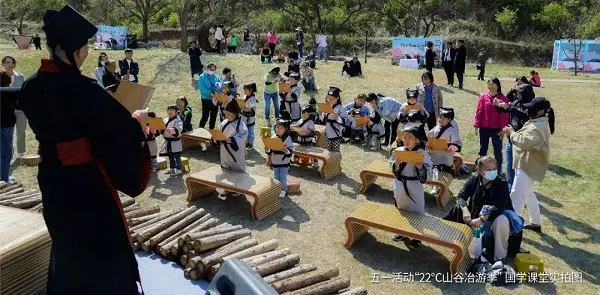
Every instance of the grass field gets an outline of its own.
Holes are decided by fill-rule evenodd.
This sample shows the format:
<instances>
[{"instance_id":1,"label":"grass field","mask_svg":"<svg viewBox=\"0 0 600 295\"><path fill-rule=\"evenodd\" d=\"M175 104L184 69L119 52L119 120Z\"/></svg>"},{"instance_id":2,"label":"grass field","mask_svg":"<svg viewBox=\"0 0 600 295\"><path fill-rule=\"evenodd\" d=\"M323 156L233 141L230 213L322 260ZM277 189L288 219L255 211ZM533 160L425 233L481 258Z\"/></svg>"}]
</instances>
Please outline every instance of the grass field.
<instances>
[{"instance_id":1,"label":"grass field","mask_svg":"<svg viewBox=\"0 0 600 295\"><path fill-rule=\"evenodd\" d=\"M387 152L364 151L360 146L342 145L343 173L327 181L320 180L316 171L308 168L292 167L289 174L302 179L302 195L283 200L283 209L257 223L251 219L249 204L246 200L229 198L225 202L215 197L193 202L197 206L205 208L221 220L249 228L261 239L277 238L282 245L301 255L302 261L313 263L320 267L339 267L342 276L349 277L354 285L364 285L373 294L600 294L600 217L598 196L600 192L600 154L597 150L600 140L590 127L597 123L600 85L546 82L543 88L536 89L536 95L550 98L557 115L557 130L551 139L551 165L545 181L536 187L542 209L544 235L525 231L523 247L544 259L546 272L563 274L576 272L583 274L583 283L526 284L504 288L497 288L482 284L414 283L393 283L388 280L371 284L372 273L392 275L399 272L439 273L448 271L450 252L427 245L411 252L402 244L392 242L390 234L373 230L350 249L343 247L346 235L343 225L345 217L367 200L393 205L392 182L382 180L365 195L360 194L359 171L375 159L384 159ZM177 95L187 96L194 111L193 124L197 126L201 112L199 94L190 87L188 57L177 50L137 50L134 57L141 64L140 82L157 88L150 106L158 115L165 115L167 105L173 104ZM372 59L363 66L364 78L349 78L340 76L341 62L318 63L316 73L318 83L322 88L318 98L322 98L329 85L342 88L343 102L350 102L359 93L378 92L404 100L405 89L419 82L420 72L391 67L388 60ZM444 103L455 108L463 137L463 156L472 159L476 157L478 141L471 125L478 95L485 90L485 83L474 79L466 79L465 90L443 87ZM164 209L187 205L184 178L170 178L161 172L153 176L150 187L138 198L143 205L158 204ZM215 61L221 71L224 66L231 67L241 83L256 82L261 94L263 76L273 66L259 64L257 56L229 55L203 55L203 62ZM17 71L31 76L46 53L30 51L2 50L17 57ZM190 159L192 173L219 164L218 152L194 150L183 153ZM265 167L266 156L262 150L262 142L256 140L256 151L248 153L246 161L249 173L272 177L272 172ZM37 186L36 168L18 167L12 175L28 187ZM527 76L528 68L489 67L489 74L516 73ZM85 74L91 75L96 63L96 52L92 52L84 66ZM27 131L27 151L33 153L38 149L32 132ZM258 126L264 125L264 99L259 96ZM437 216L445 214L431 201L427 201L427 212ZM553 78L570 79L571 74L541 71L543 79L551 73ZM445 75L441 69L434 72L438 85L444 85ZM465 178L452 182L451 191L457 194ZM122 58L122 52L115 52L111 58ZM304 94L300 100L306 104L309 98ZM476 76L475 71L470 69L467 76ZM503 85L507 91L513 85ZM80 200L85 203L85 191Z\"/></svg>"}]
</instances>

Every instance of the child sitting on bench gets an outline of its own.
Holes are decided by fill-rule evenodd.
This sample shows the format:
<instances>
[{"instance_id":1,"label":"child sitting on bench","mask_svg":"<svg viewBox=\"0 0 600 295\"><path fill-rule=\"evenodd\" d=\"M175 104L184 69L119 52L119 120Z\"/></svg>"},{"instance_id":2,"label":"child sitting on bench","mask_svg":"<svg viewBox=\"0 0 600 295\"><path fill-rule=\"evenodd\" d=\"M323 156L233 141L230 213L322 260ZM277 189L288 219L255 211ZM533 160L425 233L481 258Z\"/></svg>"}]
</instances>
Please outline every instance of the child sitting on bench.
<instances>
[{"instance_id":1,"label":"child sitting on bench","mask_svg":"<svg viewBox=\"0 0 600 295\"><path fill-rule=\"evenodd\" d=\"M311 106L306 106L302 108L302 119L293 125L295 127L302 128L302 131L292 132L292 134L297 134L297 141L300 145L307 146L314 146L316 142L315 133L315 125L313 121L312 113L315 112ZM309 159L304 157L297 157L296 162L300 164L308 163ZM317 159L312 159L313 167L318 168L319 166Z\"/></svg>"}]
</instances>

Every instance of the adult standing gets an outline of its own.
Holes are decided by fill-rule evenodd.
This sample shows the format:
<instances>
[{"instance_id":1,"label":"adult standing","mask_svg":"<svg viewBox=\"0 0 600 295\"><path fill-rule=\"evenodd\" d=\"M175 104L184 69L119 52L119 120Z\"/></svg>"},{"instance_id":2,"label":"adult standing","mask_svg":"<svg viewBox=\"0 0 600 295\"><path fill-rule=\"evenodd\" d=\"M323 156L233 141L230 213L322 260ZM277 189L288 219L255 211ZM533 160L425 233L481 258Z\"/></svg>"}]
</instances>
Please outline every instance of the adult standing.
<instances>
[{"instance_id":1,"label":"adult standing","mask_svg":"<svg viewBox=\"0 0 600 295\"><path fill-rule=\"evenodd\" d=\"M304 38L304 34L301 27L297 27L299 28L296 28L296 32L295 37L298 50L299 56L301 59L303 56Z\"/></svg>"},{"instance_id":2,"label":"adult standing","mask_svg":"<svg viewBox=\"0 0 600 295\"><path fill-rule=\"evenodd\" d=\"M10 175L10 168L13 156L13 141L14 129L16 122L16 118L15 111L18 103L20 87L10 87L12 80L11 75L5 71L0 71L0 152L0 180L11 184Z\"/></svg>"},{"instance_id":3,"label":"adult standing","mask_svg":"<svg viewBox=\"0 0 600 295\"><path fill-rule=\"evenodd\" d=\"M397 115L400 110L402 105L399 101L394 98L385 96L381 94L368 93L367 102L371 105L374 110L380 114L381 118L385 120L384 126L385 130L385 136L383 145L389 145L396 139L397 135L397 130L400 122Z\"/></svg>"},{"instance_id":4,"label":"adult standing","mask_svg":"<svg viewBox=\"0 0 600 295\"><path fill-rule=\"evenodd\" d=\"M137 62L133 58L133 50L128 48L129 49L125 49L125 58L119 61L120 75L123 76L128 75L129 82L138 83L139 66Z\"/></svg>"},{"instance_id":5,"label":"adult standing","mask_svg":"<svg viewBox=\"0 0 600 295\"><path fill-rule=\"evenodd\" d=\"M38 34L36 34L33 39L34 40L32 40L35 46L36 51L37 50L41 50L42 49L41 46L41 39Z\"/></svg>"},{"instance_id":6,"label":"adult standing","mask_svg":"<svg viewBox=\"0 0 600 295\"><path fill-rule=\"evenodd\" d=\"M248 28L246 26L243 33L244 49L244 51L246 55L250 55L252 53L250 37L250 32Z\"/></svg>"},{"instance_id":7,"label":"adult standing","mask_svg":"<svg viewBox=\"0 0 600 295\"><path fill-rule=\"evenodd\" d=\"M507 97L503 95L500 82L498 78L493 78L488 81L488 92L481 95L478 101L476 113L473 121L473 125L479 135L479 156L486 156L490 139L491 139L497 164L498 173L501 173L502 161L502 130L508 123L509 117L507 113L496 111L495 105L497 104L496 100L506 103L508 102Z\"/></svg>"},{"instance_id":8,"label":"adult standing","mask_svg":"<svg viewBox=\"0 0 600 295\"><path fill-rule=\"evenodd\" d=\"M525 109L524 104L531 102L535 97L535 93L532 86L528 84L522 84L511 90L507 93L507 98L509 99L509 103L501 102L497 100L495 101L496 111L509 113L509 125L515 131L519 131L529 118L527 109ZM505 154L506 162L506 177L508 182L509 188L512 186L514 180L515 172L513 168L513 145L509 136L506 146Z\"/></svg>"},{"instance_id":9,"label":"adult standing","mask_svg":"<svg viewBox=\"0 0 600 295\"><path fill-rule=\"evenodd\" d=\"M464 45L464 40L458 40L458 47L456 50L456 54L454 64L454 72L455 72L458 79L458 83L459 83L458 87L459 89L463 89L464 76L466 59L466 48Z\"/></svg>"},{"instance_id":10,"label":"adult standing","mask_svg":"<svg viewBox=\"0 0 600 295\"><path fill-rule=\"evenodd\" d=\"M438 85L434 83L434 77L431 71L425 71L422 75L422 82L416 85L416 88L418 92L417 103L422 105L429 115L427 121L428 129L431 130L436 126L437 119L440 113L440 108L443 107L443 96L441 90Z\"/></svg>"},{"instance_id":11,"label":"adult standing","mask_svg":"<svg viewBox=\"0 0 600 295\"><path fill-rule=\"evenodd\" d=\"M192 78L193 78L195 74L200 75L202 74L203 70L203 66L201 60L202 51L197 45L196 41L192 41L191 40L189 50L188 48L188 53L190 61L190 70Z\"/></svg>"},{"instance_id":12,"label":"adult standing","mask_svg":"<svg viewBox=\"0 0 600 295\"><path fill-rule=\"evenodd\" d=\"M147 110L137 111L132 114L94 81L82 75L79 69L89 54L88 40L95 35L98 29L68 5L59 11L47 10L43 19L50 59L42 59L40 69L23 84L19 105L28 117L30 126L39 142L39 151L43 161L39 164L38 181L43 197L44 217L52 242L46 294L137 294L140 278L135 257L132 251L127 225L119 198L118 190L134 198L145 190L150 178L151 165L149 149L145 143L144 129L147 119ZM91 230L95 231L93 235L74 234ZM83 192L86 206L81 206Z\"/></svg>"},{"instance_id":13,"label":"adult standing","mask_svg":"<svg viewBox=\"0 0 600 295\"><path fill-rule=\"evenodd\" d=\"M16 107L14 113L16 117L16 121L15 128L16 126L17 148L17 153L15 159L20 159L24 154L26 150L26 135L27 119L23 111ZM11 76L11 82L10 87L16 87L21 88L24 81L24 76L21 74L15 71L16 61L13 57L9 56L5 56L2 60L2 65L6 73Z\"/></svg>"},{"instance_id":14,"label":"adult standing","mask_svg":"<svg viewBox=\"0 0 600 295\"><path fill-rule=\"evenodd\" d=\"M453 47L453 43L449 41L447 42L446 43L446 47L443 54L443 64L447 79L447 84L453 87L454 83L454 62L456 53L456 49Z\"/></svg>"},{"instance_id":15,"label":"adult standing","mask_svg":"<svg viewBox=\"0 0 600 295\"><path fill-rule=\"evenodd\" d=\"M275 31L270 31L267 36L268 48L269 46L270 53L269 60L273 61L272 60L272 59L275 53L275 50L278 39L276 34Z\"/></svg>"},{"instance_id":16,"label":"adult standing","mask_svg":"<svg viewBox=\"0 0 600 295\"><path fill-rule=\"evenodd\" d=\"M316 39L317 47L317 57L320 61L324 59L327 63L327 57L328 59L327 52L327 45L326 36L323 31L324 30L321 30L319 36L318 35Z\"/></svg>"},{"instance_id":17,"label":"adult standing","mask_svg":"<svg viewBox=\"0 0 600 295\"><path fill-rule=\"evenodd\" d=\"M106 89L112 92L116 92L118 85L122 80L127 81L129 80L129 75L125 74L124 76L120 76L116 71L116 62L110 59L105 62L105 72L102 78L102 83Z\"/></svg>"},{"instance_id":18,"label":"adult standing","mask_svg":"<svg viewBox=\"0 0 600 295\"><path fill-rule=\"evenodd\" d=\"M280 109L278 99L278 82L282 80L280 73L280 67L274 67L265 75L264 80L264 89L265 111L265 117L268 126L271 126L270 118L271 107L271 103L273 103L275 112L275 117L279 119L279 113Z\"/></svg>"},{"instance_id":19,"label":"adult standing","mask_svg":"<svg viewBox=\"0 0 600 295\"><path fill-rule=\"evenodd\" d=\"M202 114L199 126L200 128L204 128L208 119L209 121L209 129L214 129L215 127L216 119L218 111L218 107L213 102L214 95L217 93L222 93L222 83L220 77L216 74L217 66L211 61L207 66L207 70L202 73L198 81L198 88L200 91L202 106Z\"/></svg>"},{"instance_id":20,"label":"adult standing","mask_svg":"<svg viewBox=\"0 0 600 295\"><path fill-rule=\"evenodd\" d=\"M94 75L98 84L104 88L103 84L102 79L105 73L105 63L108 59L108 57L106 53L105 52L101 52L98 58L98 62L97 66L94 71Z\"/></svg>"},{"instance_id":21,"label":"adult standing","mask_svg":"<svg viewBox=\"0 0 600 295\"><path fill-rule=\"evenodd\" d=\"M434 58L433 43L430 41L429 40L426 44L425 61L426 70L430 72L432 72L434 64Z\"/></svg>"},{"instance_id":22,"label":"adult standing","mask_svg":"<svg viewBox=\"0 0 600 295\"><path fill-rule=\"evenodd\" d=\"M477 61L477 68L479 71L478 80L484 81L485 69L487 59L486 52L485 48L482 48L478 54Z\"/></svg>"},{"instance_id":23,"label":"adult standing","mask_svg":"<svg viewBox=\"0 0 600 295\"><path fill-rule=\"evenodd\" d=\"M223 31L220 25L217 25L215 29L214 37L216 42L216 46L217 52L221 53L222 51L222 42L224 38Z\"/></svg>"}]
</instances>

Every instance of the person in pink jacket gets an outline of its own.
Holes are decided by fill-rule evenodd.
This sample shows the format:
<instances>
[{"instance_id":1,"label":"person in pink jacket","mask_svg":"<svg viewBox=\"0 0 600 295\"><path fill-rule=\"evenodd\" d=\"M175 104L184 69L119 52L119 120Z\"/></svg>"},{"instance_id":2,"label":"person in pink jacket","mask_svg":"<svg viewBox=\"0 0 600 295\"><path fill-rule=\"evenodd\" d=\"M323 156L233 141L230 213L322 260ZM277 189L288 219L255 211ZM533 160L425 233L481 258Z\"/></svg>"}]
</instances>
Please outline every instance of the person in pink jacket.
<instances>
[{"instance_id":1,"label":"person in pink jacket","mask_svg":"<svg viewBox=\"0 0 600 295\"><path fill-rule=\"evenodd\" d=\"M508 113L498 112L495 108L495 100L499 100L502 102L508 102L508 98L502 93L501 84L498 78L493 78L488 81L488 86L489 92L482 94L479 98L476 113L473 120L473 124L479 136L479 156L487 156L488 146L491 137L495 157L497 164L498 173L500 173L502 168L502 129L508 125L509 117Z\"/></svg>"},{"instance_id":2,"label":"person in pink jacket","mask_svg":"<svg viewBox=\"0 0 600 295\"><path fill-rule=\"evenodd\" d=\"M267 36L267 40L270 51L270 60L272 60L272 58L275 53L275 48L278 40L275 31L270 31Z\"/></svg>"},{"instance_id":3,"label":"person in pink jacket","mask_svg":"<svg viewBox=\"0 0 600 295\"><path fill-rule=\"evenodd\" d=\"M541 82L540 78L539 73L538 73L534 70L530 71L531 77L529 81L531 85L535 87L539 87L541 86Z\"/></svg>"}]
</instances>

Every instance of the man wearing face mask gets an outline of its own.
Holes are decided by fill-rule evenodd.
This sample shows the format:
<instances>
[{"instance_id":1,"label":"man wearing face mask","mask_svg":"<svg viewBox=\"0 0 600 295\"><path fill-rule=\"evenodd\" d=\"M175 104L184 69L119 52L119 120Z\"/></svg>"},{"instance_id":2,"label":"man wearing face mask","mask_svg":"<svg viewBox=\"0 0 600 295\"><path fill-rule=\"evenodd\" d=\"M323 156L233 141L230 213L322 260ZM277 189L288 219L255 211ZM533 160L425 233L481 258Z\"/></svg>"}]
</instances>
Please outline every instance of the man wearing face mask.
<instances>
[{"instance_id":1,"label":"man wearing face mask","mask_svg":"<svg viewBox=\"0 0 600 295\"><path fill-rule=\"evenodd\" d=\"M518 236L521 232L522 220L513 220L519 218L514 211L510 197L506 181L498 176L495 159L488 156L480 157L476 162L477 172L472 174L467 180L457 197L457 206L450 210L444 219L452 221L466 224L473 228L479 228L481 225L490 230L483 235L489 235L489 244L493 245L492 249L486 249L487 253L495 260L503 260L508 254L509 250L509 238L512 234ZM517 246L510 246L519 249L520 243L520 238ZM489 208L482 212L483 207Z\"/></svg>"},{"instance_id":2,"label":"man wearing face mask","mask_svg":"<svg viewBox=\"0 0 600 295\"><path fill-rule=\"evenodd\" d=\"M52 244L46 294L137 294L140 278L135 257L132 251L128 229L117 190L134 197L142 193L149 182L151 166L150 155L143 130L147 120L147 110L131 113L94 80L83 76L79 69L88 55L88 40L95 35L98 29L71 7L67 5L59 11L47 10L43 18L49 59L43 59L37 72L23 84L19 105L29 120L29 124L39 143L39 153L43 160L39 164L38 181L43 197L45 223L52 240ZM91 230L94 234L82 234Z\"/></svg>"}]
</instances>

